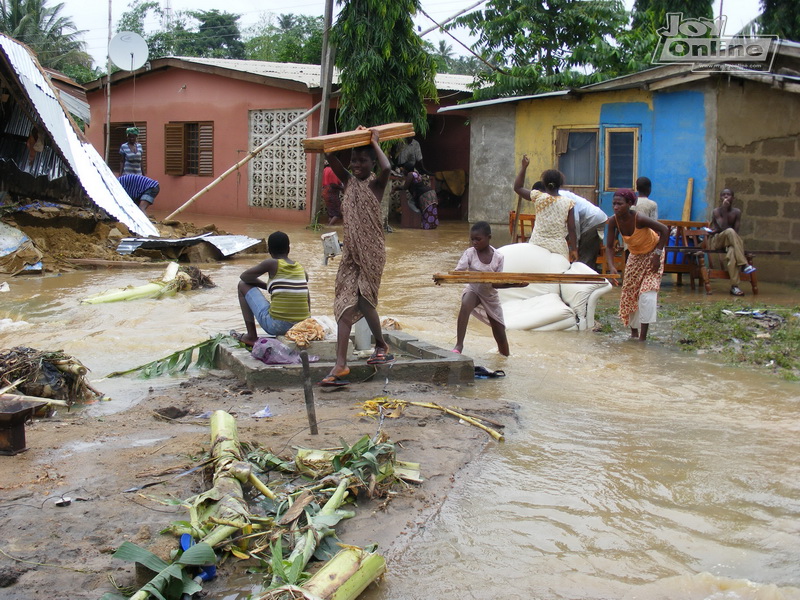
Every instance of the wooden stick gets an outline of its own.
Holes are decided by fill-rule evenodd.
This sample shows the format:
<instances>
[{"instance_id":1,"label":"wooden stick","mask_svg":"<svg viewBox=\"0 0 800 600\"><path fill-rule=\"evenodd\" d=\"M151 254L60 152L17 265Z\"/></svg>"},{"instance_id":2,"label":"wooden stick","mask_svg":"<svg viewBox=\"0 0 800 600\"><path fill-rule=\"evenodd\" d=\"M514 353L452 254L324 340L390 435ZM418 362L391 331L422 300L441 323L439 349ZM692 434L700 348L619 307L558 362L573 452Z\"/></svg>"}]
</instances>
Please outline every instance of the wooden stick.
<instances>
[{"instance_id":1,"label":"wooden stick","mask_svg":"<svg viewBox=\"0 0 800 600\"><path fill-rule=\"evenodd\" d=\"M692 198L693 192L693 187L694 179L690 177L687 181L686 193L685 198L682 215L682 221L689 221L691 217Z\"/></svg>"}]
</instances>

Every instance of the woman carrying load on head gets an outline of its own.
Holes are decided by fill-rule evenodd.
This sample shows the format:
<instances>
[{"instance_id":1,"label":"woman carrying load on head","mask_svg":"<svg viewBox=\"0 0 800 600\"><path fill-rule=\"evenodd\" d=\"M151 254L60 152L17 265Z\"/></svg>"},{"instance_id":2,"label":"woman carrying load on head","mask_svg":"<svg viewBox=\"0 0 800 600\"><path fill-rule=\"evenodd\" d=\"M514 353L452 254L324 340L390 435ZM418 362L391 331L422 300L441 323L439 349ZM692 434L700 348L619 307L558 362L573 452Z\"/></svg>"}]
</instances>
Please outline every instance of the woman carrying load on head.
<instances>
[{"instance_id":1,"label":"woman carrying load on head","mask_svg":"<svg viewBox=\"0 0 800 600\"><path fill-rule=\"evenodd\" d=\"M536 217L532 234L529 242L561 255L574 263L578 258L574 210L574 201L559 195L560 188L564 183L564 177L558 170L550 169L543 172L541 176L541 184L543 191L536 189L539 185L530 190L523 187L527 168L530 162L528 155L523 155L520 169L514 183L514 191L525 200L530 200L533 205L533 211Z\"/></svg>"},{"instance_id":2,"label":"woman carrying load on head","mask_svg":"<svg viewBox=\"0 0 800 600\"><path fill-rule=\"evenodd\" d=\"M128 174L143 175L142 165L143 151L142 145L138 143L139 129L136 127L130 127L126 129L127 141L121 145L119 153L120 157L120 176Z\"/></svg>"}]
</instances>

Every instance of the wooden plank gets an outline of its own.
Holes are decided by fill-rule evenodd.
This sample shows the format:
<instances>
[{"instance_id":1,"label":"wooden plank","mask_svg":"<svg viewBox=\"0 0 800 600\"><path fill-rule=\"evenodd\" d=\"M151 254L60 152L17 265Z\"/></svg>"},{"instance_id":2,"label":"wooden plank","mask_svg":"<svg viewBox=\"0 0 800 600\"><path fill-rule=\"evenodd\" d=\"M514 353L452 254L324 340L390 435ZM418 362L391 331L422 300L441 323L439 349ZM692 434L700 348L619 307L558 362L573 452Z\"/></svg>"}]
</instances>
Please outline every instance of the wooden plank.
<instances>
[{"instance_id":1,"label":"wooden plank","mask_svg":"<svg viewBox=\"0 0 800 600\"><path fill-rule=\"evenodd\" d=\"M611 279L618 279L621 275L581 274L545 273L521 273L462 271L452 271L448 273L438 273L433 275L433 279L436 284L447 283L484 283L488 284L543 283L601 283Z\"/></svg>"},{"instance_id":2,"label":"wooden plank","mask_svg":"<svg viewBox=\"0 0 800 600\"><path fill-rule=\"evenodd\" d=\"M328 153L351 148L369 145L371 138L371 129L357 130L307 138L302 143L306 153ZM384 141L415 136L412 123L391 123L371 128L378 131L380 141Z\"/></svg>"}]
</instances>

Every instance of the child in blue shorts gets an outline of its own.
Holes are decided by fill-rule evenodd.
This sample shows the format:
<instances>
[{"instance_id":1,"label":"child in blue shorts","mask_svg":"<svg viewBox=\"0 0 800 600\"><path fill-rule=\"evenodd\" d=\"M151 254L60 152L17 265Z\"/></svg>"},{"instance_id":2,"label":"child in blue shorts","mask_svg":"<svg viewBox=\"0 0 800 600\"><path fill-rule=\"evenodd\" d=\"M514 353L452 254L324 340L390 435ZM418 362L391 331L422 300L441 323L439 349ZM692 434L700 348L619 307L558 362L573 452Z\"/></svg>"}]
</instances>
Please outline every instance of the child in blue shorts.
<instances>
[{"instance_id":1,"label":"child in blue shorts","mask_svg":"<svg viewBox=\"0 0 800 600\"><path fill-rule=\"evenodd\" d=\"M308 288L308 278L303 266L289 258L290 243L288 235L279 231L271 234L268 239L268 251L271 257L243 272L238 285L238 297L247 333L233 336L246 345L252 347L258 339L255 324L256 320L266 333L273 336L284 335L293 325L310 317L310 296ZM271 294L269 301L262 292L262 288ZM268 279L265 283L261 277L268 274Z\"/></svg>"}]
</instances>

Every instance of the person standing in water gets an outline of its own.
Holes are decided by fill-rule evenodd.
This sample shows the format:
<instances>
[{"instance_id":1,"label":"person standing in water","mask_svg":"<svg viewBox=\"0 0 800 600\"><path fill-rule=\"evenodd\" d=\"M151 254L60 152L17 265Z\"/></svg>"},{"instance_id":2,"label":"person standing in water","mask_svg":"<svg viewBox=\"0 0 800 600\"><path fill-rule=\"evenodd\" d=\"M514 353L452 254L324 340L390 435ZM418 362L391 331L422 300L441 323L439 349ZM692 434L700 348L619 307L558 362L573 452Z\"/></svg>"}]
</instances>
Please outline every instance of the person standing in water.
<instances>
[{"instance_id":1,"label":"person standing in water","mask_svg":"<svg viewBox=\"0 0 800 600\"><path fill-rule=\"evenodd\" d=\"M657 294L659 290L664 268L664 249L669 239L669 229L663 224L632 210L637 200L635 193L629 189L620 189L615 192L612 202L614 214L607 222L608 230L606 249L606 260L611 274L618 274L613 259L613 246L619 231L629 250L625 271L620 302L619 314L624 324L631 328L631 337L645 342L648 332L650 323L656 322L657 308Z\"/></svg>"},{"instance_id":2,"label":"person standing in water","mask_svg":"<svg viewBox=\"0 0 800 600\"><path fill-rule=\"evenodd\" d=\"M490 326L500 354L509 357L509 346L504 325L502 308L496 288L501 287L511 287L501 284L479 283L468 283L462 294L461 305L457 321L457 341L452 351L459 354L463 351L464 340L470 315L474 315L480 320ZM470 230L470 239L471 245L463 254L456 267L457 271L503 272L503 255L490 245L491 228L488 222L481 221L475 223Z\"/></svg>"},{"instance_id":3,"label":"person standing in water","mask_svg":"<svg viewBox=\"0 0 800 600\"><path fill-rule=\"evenodd\" d=\"M375 340L375 349L367 364L385 364L395 360L383 335L377 308L378 294L386 257L381 206L381 202L390 174L390 161L380 148L378 131L372 130L370 146L354 148L351 152L350 171L346 169L335 154L327 154L326 158L335 174L345 185L341 204L344 233L344 242L342 256L335 283L334 315L337 325L336 362L328 375L318 383L323 386L340 386L350 384L345 378L350 372L347 362L348 343L352 327L363 315ZM380 169L377 177L373 172L377 162ZM359 125L360 130L367 129Z\"/></svg>"}]
</instances>

